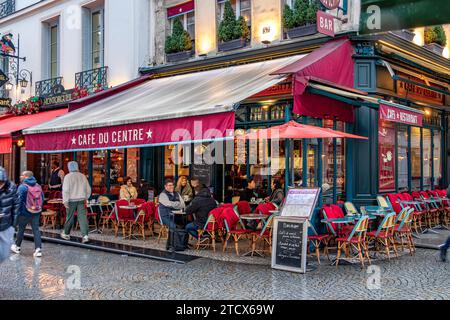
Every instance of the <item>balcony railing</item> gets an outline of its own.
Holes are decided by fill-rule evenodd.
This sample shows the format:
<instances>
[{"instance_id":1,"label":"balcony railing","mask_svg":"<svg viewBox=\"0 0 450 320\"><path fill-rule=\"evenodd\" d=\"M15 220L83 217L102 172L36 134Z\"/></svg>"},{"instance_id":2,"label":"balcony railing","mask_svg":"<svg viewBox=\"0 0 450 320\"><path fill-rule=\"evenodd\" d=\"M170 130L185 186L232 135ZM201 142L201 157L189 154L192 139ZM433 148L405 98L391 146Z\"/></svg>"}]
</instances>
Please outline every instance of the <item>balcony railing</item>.
<instances>
[{"instance_id":1,"label":"balcony railing","mask_svg":"<svg viewBox=\"0 0 450 320\"><path fill-rule=\"evenodd\" d=\"M64 90L62 83L63 83L63 77L55 77L57 78L53 78L40 81L36 82L35 85L36 96L45 97L56 94L61 91Z\"/></svg>"},{"instance_id":2,"label":"balcony railing","mask_svg":"<svg viewBox=\"0 0 450 320\"><path fill-rule=\"evenodd\" d=\"M0 4L0 19L12 14L15 12L15 0L5 0L7 1L2 1Z\"/></svg>"},{"instance_id":3,"label":"balcony railing","mask_svg":"<svg viewBox=\"0 0 450 320\"><path fill-rule=\"evenodd\" d=\"M108 67L103 67L81 72L75 74L75 86L78 88L86 88L90 93L94 92L98 89L104 89L108 87L107 74Z\"/></svg>"}]
</instances>

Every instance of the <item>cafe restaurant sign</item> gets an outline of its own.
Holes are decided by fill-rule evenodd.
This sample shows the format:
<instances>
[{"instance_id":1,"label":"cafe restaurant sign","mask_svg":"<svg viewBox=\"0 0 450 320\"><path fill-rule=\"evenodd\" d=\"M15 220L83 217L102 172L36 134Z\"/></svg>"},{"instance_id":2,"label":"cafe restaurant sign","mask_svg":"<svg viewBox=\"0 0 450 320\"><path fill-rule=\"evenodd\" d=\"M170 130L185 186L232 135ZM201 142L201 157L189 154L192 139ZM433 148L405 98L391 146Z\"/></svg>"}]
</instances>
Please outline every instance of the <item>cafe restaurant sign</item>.
<instances>
[{"instance_id":1,"label":"cafe restaurant sign","mask_svg":"<svg viewBox=\"0 0 450 320\"><path fill-rule=\"evenodd\" d=\"M340 1L341 0L320 0L323 6L330 10L332 10L338 8Z\"/></svg>"},{"instance_id":2,"label":"cafe restaurant sign","mask_svg":"<svg viewBox=\"0 0 450 320\"><path fill-rule=\"evenodd\" d=\"M68 90L66 91L65 91L60 94L49 96L43 98L43 106L57 105L64 104L68 103L73 100L72 97L72 91L74 90Z\"/></svg>"},{"instance_id":3,"label":"cafe restaurant sign","mask_svg":"<svg viewBox=\"0 0 450 320\"><path fill-rule=\"evenodd\" d=\"M401 97L414 99L419 101L431 103L439 105L444 105L445 98L443 94L439 92L431 90L415 84L404 82L398 79L397 84L397 92ZM413 78L410 80L420 83L422 83L421 79Z\"/></svg>"},{"instance_id":4,"label":"cafe restaurant sign","mask_svg":"<svg viewBox=\"0 0 450 320\"><path fill-rule=\"evenodd\" d=\"M409 125L418 126L423 126L423 115L422 113L396 107L385 104L380 103L379 112L380 110L380 120L390 121Z\"/></svg>"}]
</instances>

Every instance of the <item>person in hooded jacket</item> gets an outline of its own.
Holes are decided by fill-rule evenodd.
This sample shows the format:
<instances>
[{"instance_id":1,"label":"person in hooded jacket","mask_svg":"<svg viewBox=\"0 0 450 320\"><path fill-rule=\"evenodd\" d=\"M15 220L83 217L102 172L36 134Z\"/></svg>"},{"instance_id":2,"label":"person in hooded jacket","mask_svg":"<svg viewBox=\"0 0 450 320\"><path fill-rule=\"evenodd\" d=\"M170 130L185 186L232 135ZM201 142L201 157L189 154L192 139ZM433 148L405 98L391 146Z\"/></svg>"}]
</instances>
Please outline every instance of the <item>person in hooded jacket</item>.
<instances>
[{"instance_id":1,"label":"person in hooded jacket","mask_svg":"<svg viewBox=\"0 0 450 320\"><path fill-rule=\"evenodd\" d=\"M190 205L186 209L186 214L193 215L194 221L186 225L186 231L192 236L197 239L198 237L198 230L204 228L205 224L207 221L209 213L214 209L217 208L217 202L213 198L210 191L207 187L203 185L198 191L196 190L195 196Z\"/></svg>"},{"instance_id":2,"label":"person in hooded jacket","mask_svg":"<svg viewBox=\"0 0 450 320\"><path fill-rule=\"evenodd\" d=\"M0 262L2 262L9 257L11 244L13 243L14 233L14 229L13 225L19 210L19 198L17 192L17 188L15 184L9 180L6 171L3 167L0 167Z\"/></svg>"},{"instance_id":3,"label":"person in hooded jacket","mask_svg":"<svg viewBox=\"0 0 450 320\"><path fill-rule=\"evenodd\" d=\"M42 257L42 247L41 234L39 229L41 213L42 213L42 208L38 208L35 212L30 212L27 208L27 198L31 188L36 189L37 194L41 199L41 205L44 201L44 195L34 176L33 172L29 171L24 171L20 178L22 183L18 188L19 206L19 210L16 223L18 227L18 231L15 243L11 247L11 251L19 255L21 251L21 245L24 237L24 233L27 225L31 224L34 240L35 248L34 257Z\"/></svg>"}]
</instances>

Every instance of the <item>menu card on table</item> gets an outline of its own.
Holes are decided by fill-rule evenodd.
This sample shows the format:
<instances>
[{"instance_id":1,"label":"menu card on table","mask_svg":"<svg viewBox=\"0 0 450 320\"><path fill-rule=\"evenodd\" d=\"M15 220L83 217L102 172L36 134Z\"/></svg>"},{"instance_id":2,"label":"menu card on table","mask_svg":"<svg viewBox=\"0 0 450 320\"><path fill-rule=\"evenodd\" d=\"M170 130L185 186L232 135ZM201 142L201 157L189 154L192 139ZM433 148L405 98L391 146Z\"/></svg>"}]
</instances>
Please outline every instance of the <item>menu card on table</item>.
<instances>
[{"instance_id":1,"label":"menu card on table","mask_svg":"<svg viewBox=\"0 0 450 320\"><path fill-rule=\"evenodd\" d=\"M296 217L306 219L310 219L314 211L321 189L319 188L290 188L286 197L285 202L281 210L281 217Z\"/></svg>"}]
</instances>

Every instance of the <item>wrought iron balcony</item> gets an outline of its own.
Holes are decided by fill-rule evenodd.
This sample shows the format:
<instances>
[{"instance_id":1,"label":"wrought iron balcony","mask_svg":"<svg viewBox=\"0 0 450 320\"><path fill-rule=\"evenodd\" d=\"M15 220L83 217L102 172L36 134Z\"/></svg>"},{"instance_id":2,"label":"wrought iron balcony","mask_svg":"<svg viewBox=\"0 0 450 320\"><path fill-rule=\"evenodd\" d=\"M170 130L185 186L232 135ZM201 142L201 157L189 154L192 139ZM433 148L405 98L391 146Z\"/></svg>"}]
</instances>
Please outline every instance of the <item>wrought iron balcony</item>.
<instances>
[{"instance_id":1,"label":"wrought iron balcony","mask_svg":"<svg viewBox=\"0 0 450 320\"><path fill-rule=\"evenodd\" d=\"M36 82L35 85L36 96L45 97L56 94L64 90L64 88L62 84L63 82L63 77L55 77L57 78L53 78L40 81Z\"/></svg>"},{"instance_id":2,"label":"wrought iron balcony","mask_svg":"<svg viewBox=\"0 0 450 320\"><path fill-rule=\"evenodd\" d=\"M0 3L0 19L12 14L15 12L15 0L5 0Z\"/></svg>"},{"instance_id":3,"label":"wrought iron balcony","mask_svg":"<svg viewBox=\"0 0 450 320\"><path fill-rule=\"evenodd\" d=\"M98 89L105 89L108 87L107 74L108 67L104 67L98 68L81 72L75 74L75 86L78 88L82 88L87 89L90 93L94 92Z\"/></svg>"}]
</instances>

